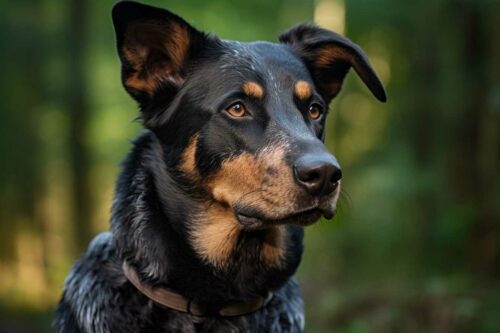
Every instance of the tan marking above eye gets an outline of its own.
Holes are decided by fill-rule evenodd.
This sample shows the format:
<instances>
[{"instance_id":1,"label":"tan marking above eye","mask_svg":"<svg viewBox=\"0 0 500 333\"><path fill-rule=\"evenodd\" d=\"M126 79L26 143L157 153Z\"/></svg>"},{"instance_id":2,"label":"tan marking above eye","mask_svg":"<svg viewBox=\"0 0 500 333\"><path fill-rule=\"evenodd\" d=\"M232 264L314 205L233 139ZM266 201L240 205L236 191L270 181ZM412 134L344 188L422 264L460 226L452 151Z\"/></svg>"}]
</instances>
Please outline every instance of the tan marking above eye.
<instances>
[{"instance_id":1,"label":"tan marking above eye","mask_svg":"<svg viewBox=\"0 0 500 333\"><path fill-rule=\"evenodd\" d=\"M244 83L243 88L244 93L250 97L258 98L262 98L264 94L264 90L262 86L255 82L250 82L252 81Z\"/></svg>"},{"instance_id":2,"label":"tan marking above eye","mask_svg":"<svg viewBox=\"0 0 500 333\"><path fill-rule=\"evenodd\" d=\"M233 104L225 110L232 116L238 118L245 116L247 113L245 106L242 103L238 102Z\"/></svg>"},{"instance_id":3,"label":"tan marking above eye","mask_svg":"<svg viewBox=\"0 0 500 333\"><path fill-rule=\"evenodd\" d=\"M296 82L295 87L295 94L299 99L304 100L309 99L312 95L312 90L310 84L305 81L301 80L300 80Z\"/></svg>"}]
</instances>

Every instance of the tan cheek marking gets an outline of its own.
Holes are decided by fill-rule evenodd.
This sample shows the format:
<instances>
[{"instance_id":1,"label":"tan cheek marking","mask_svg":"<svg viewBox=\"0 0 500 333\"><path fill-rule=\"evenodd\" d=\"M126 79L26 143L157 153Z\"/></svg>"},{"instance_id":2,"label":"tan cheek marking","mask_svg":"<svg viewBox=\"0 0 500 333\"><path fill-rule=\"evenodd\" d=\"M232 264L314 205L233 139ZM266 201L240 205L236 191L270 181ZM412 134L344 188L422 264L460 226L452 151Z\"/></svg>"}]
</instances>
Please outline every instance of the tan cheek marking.
<instances>
[{"instance_id":1,"label":"tan cheek marking","mask_svg":"<svg viewBox=\"0 0 500 333\"><path fill-rule=\"evenodd\" d=\"M198 141L199 135L198 133L193 135L190 140L188 145L182 154L181 161L179 164L179 169L185 173L185 174L194 178L198 178L198 174L196 166L196 149Z\"/></svg>"},{"instance_id":2,"label":"tan cheek marking","mask_svg":"<svg viewBox=\"0 0 500 333\"><path fill-rule=\"evenodd\" d=\"M281 225L282 226L273 227L267 230L263 243L262 254L262 258L265 263L272 266L279 266L281 263L285 255L285 239L286 231L285 226Z\"/></svg>"},{"instance_id":3,"label":"tan cheek marking","mask_svg":"<svg viewBox=\"0 0 500 333\"><path fill-rule=\"evenodd\" d=\"M312 91L310 85L305 81L299 80L295 85L295 94L298 98L302 100L306 100L310 98L312 94Z\"/></svg>"},{"instance_id":4,"label":"tan cheek marking","mask_svg":"<svg viewBox=\"0 0 500 333\"><path fill-rule=\"evenodd\" d=\"M266 213L269 218L277 218L281 217L294 207L296 200L295 195L297 188L292 171L288 164L284 161L285 149L278 144L265 149L256 157L246 154L241 155L233 160L224 163L220 171L211 180L208 184L208 189L217 201L232 205L239 201L244 204L248 204L257 209Z\"/></svg>"},{"instance_id":5,"label":"tan cheek marking","mask_svg":"<svg viewBox=\"0 0 500 333\"><path fill-rule=\"evenodd\" d=\"M224 162L223 163L218 173L213 176L207 184L210 191L216 200L223 203L231 205L235 204L238 199L243 195L257 189L261 186L262 178L262 171L255 157L247 153L244 153L235 158Z\"/></svg>"},{"instance_id":6,"label":"tan cheek marking","mask_svg":"<svg viewBox=\"0 0 500 333\"><path fill-rule=\"evenodd\" d=\"M208 189L218 202L209 206L198 219L203 222L194 224L191 234L193 244L198 254L206 261L218 267L222 267L229 263L230 258L236 247L242 228L238 223L231 208L239 199L250 203L255 207L273 214L272 210L278 208L287 209L287 203L292 202L290 194L293 189L293 176L283 163L284 148L273 146L272 148L265 150L256 157L250 154L245 153L223 163L218 173L211 177L207 184ZM286 226L275 226L266 230L261 243L261 260L266 264L272 266L279 266L286 253ZM265 172L270 167L276 171L269 175L273 180L273 185L268 189L270 200L262 200L261 192L256 190L265 187L263 183Z\"/></svg>"},{"instance_id":7,"label":"tan cheek marking","mask_svg":"<svg viewBox=\"0 0 500 333\"><path fill-rule=\"evenodd\" d=\"M264 94L264 90L262 86L259 84L255 82L246 82L243 86L243 90L245 94L251 97L258 98L262 98Z\"/></svg>"},{"instance_id":8,"label":"tan cheek marking","mask_svg":"<svg viewBox=\"0 0 500 333\"><path fill-rule=\"evenodd\" d=\"M258 203L257 207L262 210L266 210L269 217L278 218L286 214L289 210L293 209L295 202L295 194L297 191L297 186L295 182L292 170L285 160L286 147L280 144L271 146L260 153L259 159L262 160L267 169L263 179L263 187L264 192L258 193L264 200L253 200Z\"/></svg>"},{"instance_id":9,"label":"tan cheek marking","mask_svg":"<svg viewBox=\"0 0 500 333\"><path fill-rule=\"evenodd\" d=\"M217 267L224 267L228 262L232 253L236 247L241 228L234 215L229 207L225 207L219 204L215 204L208 207L200 219L201 223L196 223L191 232L192 242L198 254L207 262Z\"/></svg>"}]
</instances>

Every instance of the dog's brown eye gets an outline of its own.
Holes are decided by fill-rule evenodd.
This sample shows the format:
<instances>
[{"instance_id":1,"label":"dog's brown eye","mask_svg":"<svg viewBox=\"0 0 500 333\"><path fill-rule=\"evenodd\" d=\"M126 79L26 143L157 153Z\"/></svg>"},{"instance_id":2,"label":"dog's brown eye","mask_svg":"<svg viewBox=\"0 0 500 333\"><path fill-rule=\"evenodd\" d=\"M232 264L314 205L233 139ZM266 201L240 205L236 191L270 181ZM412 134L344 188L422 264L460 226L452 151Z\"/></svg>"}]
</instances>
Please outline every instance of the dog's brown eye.
<instances>
[{"instance_id":1,"label":"dog's brown eye","mask_svg":"<svg viewBox=\"0 0 500 333\"><path fill-rule=\"evenodd\" d=\"M323 110L321 106L317 104L312 104L309 108L309 115L311 119L316 120L320 118L322 116Z\"/></svg>"},{"instance_id":2,"label":"dog's brown eye","mask_svg":"<svg viewBox=\"0 0 500 333\"><path fill-rule=\"evenodd\" d=\"M226 110L231 116L236 117L241 117L245 116L247 112L245 107L241 102L240 104L239 102L232 105L228 108Z\"/></svg>"}]
</instances>

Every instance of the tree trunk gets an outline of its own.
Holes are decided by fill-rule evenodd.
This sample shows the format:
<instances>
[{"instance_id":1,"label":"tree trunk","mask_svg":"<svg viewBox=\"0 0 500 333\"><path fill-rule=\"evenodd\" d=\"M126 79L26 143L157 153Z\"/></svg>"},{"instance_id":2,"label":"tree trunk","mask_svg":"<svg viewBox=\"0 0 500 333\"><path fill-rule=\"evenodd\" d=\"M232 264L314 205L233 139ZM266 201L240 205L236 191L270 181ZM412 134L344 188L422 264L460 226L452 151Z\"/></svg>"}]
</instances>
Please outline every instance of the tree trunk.
<instances>
[{"instance_id":1,"label":"tree trunk","mask_svg":"<svg viewBox=\"0 0 500 333\"><path fill-rule=\"evenodd\" d=\"M85 73L86 47L86 34L85 29L86 25L87 1L71 0L69 7L70 19L68 49L69 72L68 87L68 109L70 116L70 163L73 181L74 219L74 243L77 253L84 251L92 234L90 189L89 168L89 150L87 146L88 111L87 90Z\"/></svg>"}]
</instances>

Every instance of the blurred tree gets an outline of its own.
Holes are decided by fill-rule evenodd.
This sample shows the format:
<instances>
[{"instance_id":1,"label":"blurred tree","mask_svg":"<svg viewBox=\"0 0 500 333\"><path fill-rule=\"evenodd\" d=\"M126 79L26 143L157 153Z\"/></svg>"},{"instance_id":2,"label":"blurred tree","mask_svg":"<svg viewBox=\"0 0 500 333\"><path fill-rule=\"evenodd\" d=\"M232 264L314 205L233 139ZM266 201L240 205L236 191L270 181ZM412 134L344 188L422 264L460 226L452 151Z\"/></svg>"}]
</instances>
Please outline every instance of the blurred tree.
<instances>
[{"instance_id":1,"label":"blurred tree","mask_svg":"<svg viewBox=\"0 0 500 333\"><path fill-rule=\"evenodd\" d=\"M68 102L67 107L70 117L70 165L72 173L74 200L74 243L76 247L77 253L82 253L87 247L93 232L91 220L92 214L91 199L92 195L90 187L92 183L89 174L90 164L89 166L90 153L88 145L88 127L89 119L87 78L85 74L87 67L87 43L86 28L88 14L87 1L71 0L69 8L68 47L68 60L69 64L68 71L69 76L67 90Z\"/></svg>"},{"instance_id":2,"label":"blurred tree","mask_svg":"<svg viewBox=\"0 0 500 333\"><path fill-rule=\"evenodd\" d=\"M450 162L451 177L450 181L456 194L457 202L473 207L475 218L471 230L471 236L469 240L470 258L477 278L486 274L491 278L500 278L500 266L494 264L500 263L500 230L498 210L499 201L495 199L495 190L497 183L497 171L499 152L499 109L494 115L492 107L492 98L495 81L499 84L498 73L494 73L495 65L491 62L498 61L492 54L494 45L499 43L499 39L495 40L489 22L499 17L490 17L489 7L477 2L473 4L461 2L456 9L456 24L462 28L458 31L464 40L461 52L463 56L463 98L461 123L455 130L454 150Z\"/></svg>"}]
</instances>

